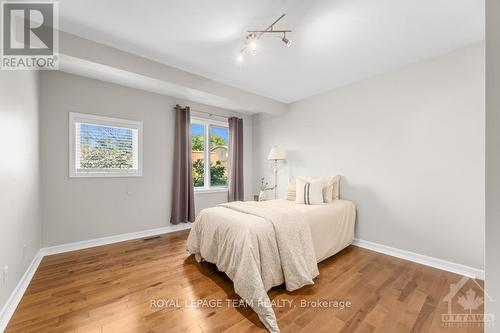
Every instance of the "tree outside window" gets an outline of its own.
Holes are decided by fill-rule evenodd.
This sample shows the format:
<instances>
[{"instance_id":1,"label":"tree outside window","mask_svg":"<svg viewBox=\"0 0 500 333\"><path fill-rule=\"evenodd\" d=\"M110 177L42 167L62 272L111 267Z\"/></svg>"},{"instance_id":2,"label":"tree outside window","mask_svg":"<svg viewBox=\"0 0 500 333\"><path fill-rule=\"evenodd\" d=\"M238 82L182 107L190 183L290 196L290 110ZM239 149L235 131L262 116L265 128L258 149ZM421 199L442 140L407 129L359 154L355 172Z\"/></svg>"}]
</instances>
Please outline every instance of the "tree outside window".
<instances>
[{"instance_id":1,"label":"tree outside window","mask_svg":"<svg viewBox=\"0 0 500 333\"><path fill-rule=\"evenodd\" d=\"M228 128L223 126L215 125L207 123L203 124L194 122L191 125L192 155L192 174L194 187L200 188L221 187L227 186L227 180L228 142ZM206 175L209 175L209 183L205 181ZM205 166L205 161L208 157L209 163Z\"/></svg>"}]
</instances>

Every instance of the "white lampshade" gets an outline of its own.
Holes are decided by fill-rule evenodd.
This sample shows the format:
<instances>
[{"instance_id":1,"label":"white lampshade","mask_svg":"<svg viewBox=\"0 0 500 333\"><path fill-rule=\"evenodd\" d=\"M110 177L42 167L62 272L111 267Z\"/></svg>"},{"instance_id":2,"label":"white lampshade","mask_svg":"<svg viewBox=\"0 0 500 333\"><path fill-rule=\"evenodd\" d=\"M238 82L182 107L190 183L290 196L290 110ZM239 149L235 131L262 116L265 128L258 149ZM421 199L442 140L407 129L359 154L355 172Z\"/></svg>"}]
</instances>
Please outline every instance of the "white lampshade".
<instances>
[{"instance_id":1,"label":"white lampshade","mask_svg":"<svg viewBox=\"0 0 500 333\"><path fill-rule=\"evenodd\" d=\"M279 145L274 145L271 149L268 156L268 160L285 160L285 153L282 147L278 146Z\"/></svg>"}]
</instances>

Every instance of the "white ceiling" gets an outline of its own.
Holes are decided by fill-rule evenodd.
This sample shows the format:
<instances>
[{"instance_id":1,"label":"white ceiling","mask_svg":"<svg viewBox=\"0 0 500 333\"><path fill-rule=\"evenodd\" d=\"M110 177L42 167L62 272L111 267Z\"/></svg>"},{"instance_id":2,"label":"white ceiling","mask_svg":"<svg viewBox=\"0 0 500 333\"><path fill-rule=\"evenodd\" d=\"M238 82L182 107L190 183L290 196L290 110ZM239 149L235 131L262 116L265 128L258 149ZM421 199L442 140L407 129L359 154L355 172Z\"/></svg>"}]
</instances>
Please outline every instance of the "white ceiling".
<instances>
[{"instance_id":1,"label":"white ceiling","mask_svg":"<svg viewBox=\"0 0 500 333\"><path fill-rule=\"evenodd\" d=\"M474 42L484 39L484 0L274 0L184 0L180 1L164 0L135 1L127 0L60 0L60 30L139 55L255 93L286 103L292 102L384 72L439 55ZM238 63L236 57L243 44L247 29L263 29L283 13L288 14L276 28L289 28L294 31L288 36L294 42L291 48L286 48L278 38L266 36L259 40L257 56L247 55L243 63Z\"/></svg>"}]
</instances>

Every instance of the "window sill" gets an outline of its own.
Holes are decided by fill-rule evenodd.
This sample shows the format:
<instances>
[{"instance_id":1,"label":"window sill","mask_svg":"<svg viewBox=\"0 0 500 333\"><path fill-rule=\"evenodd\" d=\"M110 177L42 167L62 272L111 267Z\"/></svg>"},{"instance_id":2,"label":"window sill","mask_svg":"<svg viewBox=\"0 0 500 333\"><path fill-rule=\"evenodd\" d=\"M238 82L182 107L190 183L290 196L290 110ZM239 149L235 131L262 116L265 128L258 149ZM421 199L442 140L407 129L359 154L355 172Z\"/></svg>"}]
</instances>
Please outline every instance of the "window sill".
<instances>
[{"instance_id":1,"label":"window sill","mask_svg":"<svg viewBox=\"0 0 500 333\"><path fill-rule=\"evenodd\" d=\"M80 173L76 174L70 174L69 177L72 178L103 178L124 177L142 177L142 173Z\"/></svg>"},{"instance_id":2,"label":"window sill","mask_svg":"<svg viewBox=\"0 0 500 333\"><path fill-rule=\"evenodd\" d=\"M196 194L201 193L199 194L210 193L221 193L228 192L228 188L214 188L204 189L206 188L200 189L196 189L195 187L194 192Z\"/></svg>"}]
</instances>

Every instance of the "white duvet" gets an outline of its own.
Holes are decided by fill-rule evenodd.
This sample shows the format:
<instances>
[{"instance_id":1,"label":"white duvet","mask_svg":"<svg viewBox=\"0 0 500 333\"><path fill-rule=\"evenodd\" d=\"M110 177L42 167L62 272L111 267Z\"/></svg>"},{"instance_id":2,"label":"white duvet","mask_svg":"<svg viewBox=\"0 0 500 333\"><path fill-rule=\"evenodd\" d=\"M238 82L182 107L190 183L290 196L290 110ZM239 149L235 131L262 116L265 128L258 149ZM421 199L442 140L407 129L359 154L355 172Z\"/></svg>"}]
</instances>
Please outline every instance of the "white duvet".
<instances>
[{"instance_id":1,"label":"white duvet","mask_svg":"<svg viewBox=\"0 0 500 333\"><path fill-rule=\"evenodd\" d=\"M286 200L273 200L261 202L234 202L203 210L197 218L190 232L187 243L187 250L196 256L197 261L204 260L213 263L233 281L236 293L250 305L270 332L280 332L267 292L270 288L285 283L287 290L292 291L313 283L313 279L319 275L317 263L341 250L352 242L355 213L354 205L347 201L337 200L331 204L313 206L297 204Z\"/></svg>"}]
</instances>

